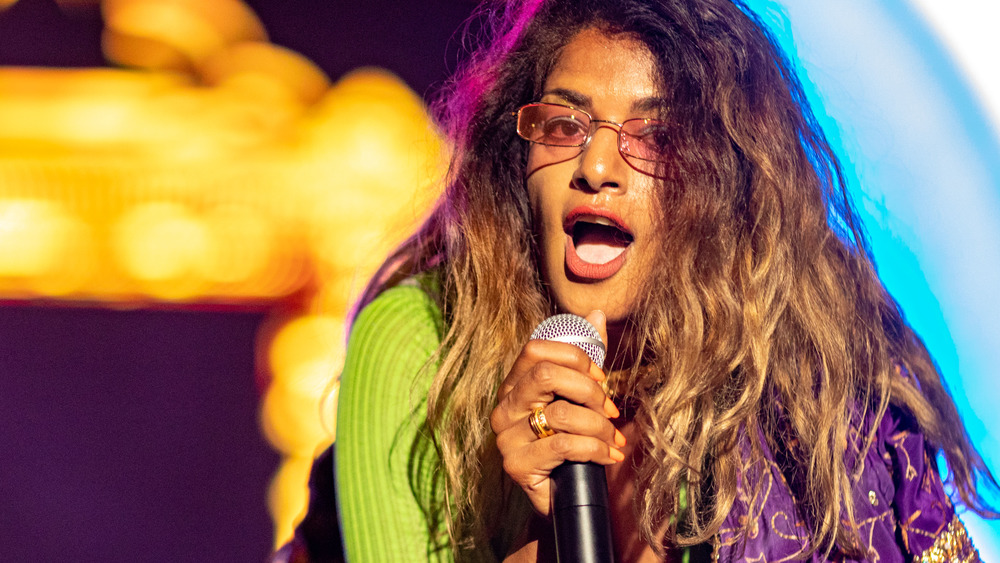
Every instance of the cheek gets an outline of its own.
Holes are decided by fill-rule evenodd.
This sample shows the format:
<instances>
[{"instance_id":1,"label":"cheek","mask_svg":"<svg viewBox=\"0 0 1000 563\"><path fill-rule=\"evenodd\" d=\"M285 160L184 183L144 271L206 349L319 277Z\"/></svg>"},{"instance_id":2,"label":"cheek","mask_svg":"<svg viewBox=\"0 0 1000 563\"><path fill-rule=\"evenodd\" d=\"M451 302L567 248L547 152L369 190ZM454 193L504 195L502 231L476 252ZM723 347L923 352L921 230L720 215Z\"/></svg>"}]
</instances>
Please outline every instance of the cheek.
<instances>
[{"instance_id":1,"label":"cheek","mask_svg":"<svg viewBox=\"0 0 1000 563\"><path fill-rule=\"evenodd\" d=\"M548 278L548 272L554 265L549 263L555 259L560 259L563 242L563 236L559 201L555 201L557 190L553 190L544 178L544 170L529 177L526 182L533 221L533 230L536 237L536 249L542 268L544 277Z\"/></svg>"},{"instance_id":2,"label":"cheek","mask_svg":"<svg viewBox=\"0 0 1000 563\"><path fill-rule=\"evenodd\" d=\"M555 223L559 221L559 203L556 199L556 190L552 190L552 183L546 179L545 169L530 176L526 183L534 226L535 234L543 238L542 244L544 244L551 234Z\"/></svg>"},{"instance_id":3,"label":"cheek","mask_svg":"<svg viewBox=\"0 0 1000 563\"><path fill-rule=\"evenodd\" d=\"M550 167L534 168L531 155L534 151L529 153L528 170L525 182L525 188L527 192L536 235L544 235L546 231L545 219L553 204L552 199L553 191L551 187L552 183Z\"/></svg>"},{"instance_id":4,"label":"cheek","mask_svg":"<svg viewBox=\"0 0 1000 563\"><path fill-rule=\"evenodd\" d=\"M544 154L546 147L544 146L532 143L528 148L527 157L527 167L526 165L527 175L529 178L537 172L542 167L544 163L551 161L551 157Z\"/></svg>"},{"instance_id":5,"label":"cheek","mask_svg":"<svg viewBox=\"0 0 1000 563\"><path fill-rule=\"evenodd\" d=\"M537 227L537 222L540 217L539 211L541 207L540 195L541 193L541 187L536 174L529 174L525 181L524 186L527 191L532 217Z\"/></svg>"},{"instance_id":6,"label":"cheek","mask_svg":"<svg viewBox=\"0 0 1000 563\"><path fill-rule=\"evenodd\" d=\"M567 191L572 182L575 167L572 161L566 159L554 161L553 156L545 146L533 145L528 152L525 185L529 195L529 199L533 215L537 222L547 217L551 220L553 213L558 214L558 210L561 205L560 198L565 197ZM537 223L539 229L545 226Z\"/></svg>"}]
</instances>

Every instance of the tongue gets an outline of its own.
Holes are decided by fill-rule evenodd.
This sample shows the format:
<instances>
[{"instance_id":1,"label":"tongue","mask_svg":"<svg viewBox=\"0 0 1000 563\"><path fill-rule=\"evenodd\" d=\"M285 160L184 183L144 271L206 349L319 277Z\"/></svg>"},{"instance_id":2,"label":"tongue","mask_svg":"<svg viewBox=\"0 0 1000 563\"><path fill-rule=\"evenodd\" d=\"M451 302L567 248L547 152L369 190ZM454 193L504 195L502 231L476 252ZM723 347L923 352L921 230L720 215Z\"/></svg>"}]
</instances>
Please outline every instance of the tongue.
<instances>
[{"instance_id":1,"label":"tongue","mask_svg":"<svg viewBox=\"0 0 1000 563\"><path fill-rule=\"evenodd\" d=\"M574 236L574 246L577 254L583 261L593 264L604 264L616 258L624 252L628 244L605 229L586 229Z\"/></svg>"}]
</instances>

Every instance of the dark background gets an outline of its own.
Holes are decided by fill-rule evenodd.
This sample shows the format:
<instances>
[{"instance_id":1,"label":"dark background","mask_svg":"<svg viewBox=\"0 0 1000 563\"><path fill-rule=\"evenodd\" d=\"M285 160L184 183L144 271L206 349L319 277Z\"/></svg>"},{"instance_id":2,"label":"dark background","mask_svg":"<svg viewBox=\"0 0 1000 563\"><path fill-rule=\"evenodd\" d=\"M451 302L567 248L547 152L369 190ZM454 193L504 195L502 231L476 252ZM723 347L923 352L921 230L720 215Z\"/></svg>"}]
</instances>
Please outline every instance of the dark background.
<instances>
[{"instance_id":1,"label":"dark background","mask_svg":"<svg viewBox=\"0 0 1000 563\"><path fill-rule=\"evenodd\" d=\"M0 303L0 500L0 558L9 562L264 561L270 550L273 533L264 493L280 458L260 435L256 414L260 393L254 378L254 342L267 310L128 310ZM454 67L461 42L456 33L475 6L468 0L331 0L325 1L251 0L246 3L260 16L273 42L295 50L318 64L333 80L357 66L376 65L393 70L419 94L430 97ZM97 7L64 11L50 0L21 0L0 14L0 66L105 67L100 45L101 19Z\"/></svg>"},{"instance_id":2,"label":"dark background","mask_svg":"<svg viewBox=\"0 0 1000 563\"><path fill-rule=\"evenodd\" d=\"M358 66L373 65L390 69L402 78L420 95L427 96L453 71L461 49L460 31L477 4L472 0L243 0L262 20L272 42L299 52L318 65L334 80ZM101 51L100 36L102 24L99 8L60 9L53 0L20 0L7 10L0 10L0 66L16 65L62 67L101 66L106 64Z\"/></svg>"}]
</instances>

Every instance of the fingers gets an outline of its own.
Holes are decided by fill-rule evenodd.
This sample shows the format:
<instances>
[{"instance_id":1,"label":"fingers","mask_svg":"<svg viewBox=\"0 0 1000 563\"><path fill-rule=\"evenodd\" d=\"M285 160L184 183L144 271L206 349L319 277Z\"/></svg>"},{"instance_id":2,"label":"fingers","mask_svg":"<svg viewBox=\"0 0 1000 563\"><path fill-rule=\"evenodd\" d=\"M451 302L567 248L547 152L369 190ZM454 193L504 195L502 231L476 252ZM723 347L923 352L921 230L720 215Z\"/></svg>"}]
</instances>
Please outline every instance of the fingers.
<instances>
[{"instance_id":1,"label":"fingers","mask_svg":"<svg viewBox=\"0 0 1000 563\"><path fill-rule=\"evenodd\" d=\"M621 451L594 438L564 433L559 433L544 439L532 441L513 453L507 452L503 453L503 469L526 493L536 512L544 516L548 515L550 510L550 472L565 461L594 462L604 466L624 461L624 455Z\"/></svg>"},{"instance_id":2,"label":"fingers","mask_svg":"<svg viewBox=\"0 0 1000 563\"><path fill-rule=\"evenodd\" d=\"M626 445L625 437L604 415L590 409L561 399L550 404L537 408L544 414L545 426L555 433L540 438L531 427L528 415L521 422L496 435L496 445L502 456L504 470L526 493L535 510L542 515L548 515L550 503L550 472L565 461L594 462L605 466L624 461L625 456L621 449Z\"/></svg>"},{"instance_id":3,"label":"fingers","mask_svg":"<svg viewBox=\"0 0 1000 563\"><path fill-rule=\"evenodd\" d=\"M558 397L586 407L598 412L603 412L610 418L618 415L613 403L609 402L599 382L590 371L584 373L547 362L543 362L533 366L528 375L519 381L504 399L512 402L516 405L525 405L532 407L554 401Z\"/></svg>"},{"instance_id":4,"label":"fingers","mask_svg":"<svg viewBox=\"0 0 1000 563\"><path fill-rule=\"evenodd\" d=\"M565 433L560 433L542 440L536 440L527 445L516 455L504 457L504 470L513 477L523 476L521 480L530 481L532 476L547 476L552 470L566 461L583 462L592 462L604 465L611 465L624 460L624 454L617 448L595 438Z\"/></svg>"},{"instance_id":5,"label":"fingers","mask_svg":"<svg viewBox=\"0 0 1000 563\"><path fill-rule=\"evenodd\" d=\"M603 442L608 446L620 448L625 445L625 438L606 417L587 408L561 400L538 408L542 409L544 424L556 434L570 434L594 438ZM501 452L510 451L534 441L550 437L540 437L532 427L529 416L524 421L514 425L497 435L497 445Z\"/></svg>"},{"instance_id":6,"label":"fingers","mask_svg":"<svg viewBox=\"0 0 1000 563\"><path fill-rule=\"evenodd\" d=\"M606 379L603 372L593 364L582 350L569 344L546 341L534 340L527 343L501 387L500 399L491 416L491 425L495 433L499 434L508 428L523 421L532 408L550 403L558 398L565 399L613 418L619 415L617 407L607 397L599 383Z\"/></svg>"},{"instance_id":7,"label":"fingers","mask_svg":"<svg viewBox=\"0 0 1000 563\"><path fill-rule=\"evenodd\" d=\"M529 374L532 368L537 364L544 362L560 366L586 374L600 372L600 376L603 380L604 373L594 366L590 359L584 351L573 345L559 342L540 340L531 340L526 343L511 369L500 390L501 395L505 394L524 377Z\"/></svg>"},{"instance_id":8,"label":"fingers","mask_svg":"<svg viewBox=\"0 0 1000 563\"><path fill-rule=\"evenodd\" d=\"M525 492L538 514L548 515L550 506L550 472L566 461L583 462L592 462L607 466L623 461L625 457L621 450L593 437L560 432L543 439L535 439L512 451L502 447L503 461L503 469ZM502 434L498 439L498 446L503 438Z\"/></svg>"}]
</instances>

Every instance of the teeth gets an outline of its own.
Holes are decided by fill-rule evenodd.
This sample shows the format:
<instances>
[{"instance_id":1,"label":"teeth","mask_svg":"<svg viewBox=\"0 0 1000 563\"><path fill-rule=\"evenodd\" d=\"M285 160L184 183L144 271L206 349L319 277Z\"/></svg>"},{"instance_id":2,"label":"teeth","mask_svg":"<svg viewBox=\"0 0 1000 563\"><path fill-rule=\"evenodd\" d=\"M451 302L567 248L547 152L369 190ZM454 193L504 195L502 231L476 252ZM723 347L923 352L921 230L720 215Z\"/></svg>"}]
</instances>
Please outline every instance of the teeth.
<instances>
[{"instance_id":1,"label":"teeth","mask_svg":"<svg viewBox=\"0 0 1000 563\"><path fill-rule=\"evenodd\" d=\"M608 218L599 216L583 216L578 218L575 222L580 223L582 222L595 224L609 227L618 228L618 226Z\"/></svg>"},{"instance_id":2,"label":"teeth","mask_svg":"<svg viewBox=\"0 0 1000 563\"><path fill-rule=\"evenodd\" d=\"M580 214L573 217L571 221L565 224L565 230L568 235L579 225L586 224L595 225L614 229L620 232L631 241L633 235L611 218L599 215L586 215Z\"/></svg>"}]
</instances>

